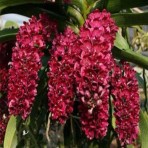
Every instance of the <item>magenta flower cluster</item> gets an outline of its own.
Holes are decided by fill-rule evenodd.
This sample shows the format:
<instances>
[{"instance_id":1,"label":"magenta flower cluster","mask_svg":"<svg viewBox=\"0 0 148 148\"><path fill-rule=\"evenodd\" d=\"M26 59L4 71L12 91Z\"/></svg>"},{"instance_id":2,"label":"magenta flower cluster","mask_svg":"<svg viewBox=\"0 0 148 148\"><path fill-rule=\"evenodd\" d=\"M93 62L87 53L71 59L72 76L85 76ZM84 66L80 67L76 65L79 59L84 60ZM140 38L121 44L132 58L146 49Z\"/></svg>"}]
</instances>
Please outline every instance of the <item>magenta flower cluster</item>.
<instances>
[{"instance_id":1,"label":"magenta flower cluster","mask_svg":"<svg viewBox=\"0 0 148 148\"><path fill-rule=\"evenodd\" d=\"M111 18L109 13L105 11L99 12L97 9L90 14L88 16L85 23L81 28L78 38L68 29L63 34L57 35L53 42L53 46L51 54L51 58L49 62L49 67L50 67L48 75L49 79L48 85L49 87L48 98L49 96L49 109L52 114L52 119L57 119L61 123L65 123L69 115L73 110L73 104L75 100L79 102L79 106L80 120L82 128L85 134L89 139L98 138L102 138L106 135L108 127L109 111L109 89L111 89L110 82L112 83L112 93L115 98L113 102L115 107L116 126L116 132L117 132L122 145L130 144L136 139L138 132L139 110L139 103L138 86L137 81L134 74L135 74L131 67L127 64L123 64L122 70L116 67L111 53L117 29L114 22ZM135 115L133 111L133 106L136 111ZM111 71L113 71L113 74L111 78ZM122 77L123 72L124 70L124 74ZM131 96L133 98L130 100Z\"/></svg>"},{"instance_id":2,"label":"magenta flower cluster","mask_svg":"<svg viewBox=\"0 0 148 148\"><path fill-rule=\"evenodd\" d=\"M7 104L7 99L6 95L7 89L8 73L8 69L6 68L0 68L0 144L2 144L4 139L5 132L9 117L8 109Z\"/></svg>"},{"instance_id":3,"label":"magenta flower cluster","mask_svg":"<svg viewBox=\"0 0 148 148\"><path fill-rule=\"evenodd\" d=\"M116 129L115 129L117 133L122 146L124 146L128 144L130 144L137 138L139 131L139 126L138 128L140 106L139 105L140 103L138 91L138 83L135 76L135 72L131 66L126 62L122 62L120 66L119 66L115 64L114 69L112 76L112 94L114 98L113 105L114 103L114 108L115 112L114 113L116 120Z\"/></svg>"},{"instance_id":4,"label":"magenta flower cluster","mask_svg":"<svg viewBox=\"0 0 148 148\"><path fill-rule=\"evenodd\" d=\"M47 48L47 43L49 46L52 42L52 48L49 50L50 58L48 62L49 70L47 74L48 78L48 104L52 119L57 120L63 125L74 110L74 103L78 102L78 115L80 118L81 127L88 139L102 139L107 133L109 122L109 97L113 95L114 114L116 121L116 128L115 130L123 147L127 144L131 144L137 137L138 133L139 111L140 109L139 105L138 84L135 76L135 72L129 64L125 62L121 62L118 66L114 61L111 50L114 44L116 33L118 29L111 17L109 13L104 9L101 13L98 9L89 14L84 24L80 29L79 35L76 35L70 28L66 28L63 33L58 33L56 22L52 21L45 15L40 15L39 19L33 16L29 21L24 23L20 28L16 38L16 44L12 51L12 61L10 62L6 58L6 71L0 68L0 92L8 91L8 102L4 100L0 100L0 141L6 127L4 123L9 115L7 110L7 114L3 112L5 109L1 110L1 104L8 103L9 113L15 115L19 115L25 120L31 112L31 109L37 94L37 89L39 77L38 73L42 66L42 62L41 60ZM7 53L7 55L11 55L11 49L9 54L0 48L0 59ZM8 73L8 61L10 66L9 73ZM5 66L0 60L0 66ZM6 91L2 89L6 87Z\"/></svg>"},{"instance_id":5,"label":"magenta flower cluster","mask_svg":"<svg viewBox=\"0 0 148 148\"><path fill-rule=\"evenodd\" d=\"M49 63L49 71L48 75L49 79L48 85L49 89L48 95L49 99L49 109L52 114L52 118L55 119L59 120L60 123L64 123L69 116L70 112L71 114L73 110L74 96L74 87L73 74L73 70L74 60L71 53L73 47L76 39L76 35L74 34L70 28L67 28L63 34L61 34L57 35L53 41L52 49L51 53L51 57Z\"/></svg>"},{"instance_id":6,"label":"magenta flower cluster","mask_svg":"<svg viewBox=\"0 0 148 148\"><path fill-rule=\"evenodd\" d=\"M56 26L55 22L50 21L48 17L45 15L40 15L40 18L38 19L34 16L30 19L28 23L25 22L23 26L20 27L19 32L17 35L16 40L17 40L16 45L12 50L12 60L11 67L9 71L8 98L8 102L9 110L10 114L16 115L20 115L23 119L26 119L29 114L30 114L32 105L37 94L37 89L38 73L42 65L41 64L41 58L44 54L43 51L46 47L46 43L50 41L51 40L50 36L52 32L55 32Z\"/></svg>"},{"instance_id":7,"label":"magenta flower cluster","mask_svg":"<svg viewBox=\"0 0 148 148\"><path fill-rule=\"evenodd\" d=\"M77 92L80 99L80 113L82 128L86 135L89 139L98 138L102 138L106 135L108 126L108 121L109 113L108 115L109 103L108 104L109 96L109 81L110 79L109 74L111 70L112 56L111 51L117 30L113 20L111 19L110 14L105 11L100 12L97 10L89 14L87 19L84 25L80 31L79 44L79 50L81 51L80 56L79 62L75 70L76 72Z\"/></svg>"},{"instance_id":8,"label":"magenta flower cluster","mask_svg":"<svg viewBox=\"0 0 148 148\"><path fill-rule=\"evenodd\" d=\"M60 34L53 42L53 53L49 63L50 68L49 77L49 94L48 92L50 110L52 114L53 119L58 119L62 123L67 119L67 115L72 112L73 108L74 93L76 93L80 102L79 110L81 119L82 129L86 135L90 139L97 138L101 138L105 136L107 131L108 123L108 113L109 81L109 73L111 70L111 63L112 59L111 50L117 29L115 25L113 20L110 18L110 14L105 11L101 12L97 10L89 15L84 25L80 30L80 34L77 38L77 41L72 33L66 30L63 35Z\"/></svg>"},{"instance_id":9,"label":"magenta flower cluster","mask_svg":"<svg viewBox=\"0 0 148 148\"><path fill-rule=\"evenodd\" d=\"M8 63L11 57L11 50L14 45L14 41L10 41L6 43L1 43L0 46L0 144L4 143L3 142L6 128L9 118L9 115L7 103L8 100L7 99L8 82Z\"/></svg>"}]
</instances>

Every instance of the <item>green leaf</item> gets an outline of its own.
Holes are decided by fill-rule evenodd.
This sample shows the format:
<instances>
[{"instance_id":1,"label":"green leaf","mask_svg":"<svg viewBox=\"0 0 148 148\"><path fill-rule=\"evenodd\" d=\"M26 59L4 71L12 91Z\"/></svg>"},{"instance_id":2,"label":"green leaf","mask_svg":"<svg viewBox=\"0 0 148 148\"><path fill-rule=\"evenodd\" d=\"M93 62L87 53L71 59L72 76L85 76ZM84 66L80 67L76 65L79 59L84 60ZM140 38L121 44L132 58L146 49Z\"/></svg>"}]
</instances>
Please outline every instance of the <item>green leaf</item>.
<instances>
[{"instance_id":1,"label":"green leaf","mask_svg":"<svg viewBox=\"0 0 148 148\"><path fill-rule=\"evenodd\" d=\"M140 132L142 147L140 148L148 148L148 115L142 111L140 111L140 124L139 122L140 128Z\"/></svg>"},{"instance_id":2,"label":"green leaf","mask_svg":"<svg viewBox=\"0 0 148 148\"><path fill-rule=\"evenodd\" d=\"M72 6L73 5L77 6L80 10L82 14L85 14L85 12L87 8L87 4L86 0L72 0L71 4L72 2Z\"/></svg>"},{"instance_id":3,"label":"green leaf","mask_svg":"<svg viewBox=\"0 0 148 148\"><path fill-rule=\"evenodd\" d=\"M98 0L90 4L89 5L89 6L87 10L87 14L88 14L94 10L98 8L101 10L103 6L103 0Z\"/></svg>"},{"instance_id":4,"label":"green leaf","mask_svg":"<svg viewBox=\"0 0 148 148\"><path fill-rule=\"evenodd\" d=\"M130 8L143 6L148 5L148 0L108 0L107 6L107 10L111 12L118 12L123 9L127 9Z\"/></svg>"},{"instance_id":5,"label":"green leaf","mask_svg":"<svg viewBox=\"0 0 148 148\"><path fill-rule=\"evenodd\" d=\"M144 84L144 80L142 78L139 73L136 73L136 77L138 81L139 86L143 88Z\"/></svg>"},{"instance_id":6,"label":"green leaf","mask_svg":"<svg viewBox=\"0 0 148 148\"><path fill-rule=\"evenodd\" d=\"M127 148L134 148L134 146L132 145L128 145Z\"/></svg>"},{"instance_id":7,"label":"green leaf","mask_svg":"<svg viewBox=\"0 0 148 148\"><path fill-rule=\"evenodd\" d=\"M132 26L137 25L148 25L148 18L147 20L148 16L148 12L144 12L146 13L134 13L136 14L132 13L121 13L113 14L112 16L115 21L117 25L117 26L122 27Z\"/></svg>"},{"instance_id":8,"label":"green leaf","mask_svg":"<svg viewBox=\"0 0 148 148\"><path fill-rule=\"evenodd\" d=\"M4 28L10 28L14 27L15 28L19 28L18 24L16 22L12 21L7 21L5 24Z\"/></svg>"},{"instance_id":9,"label":"green leaf","mask_svg":"<svg viewBox=\"0 0 148 148\"><path fill-rule=\"evenodd\" d=\"M115 46L112 50L113 56L120 59L134 63L146 69L148 69L148 58L142 55L131 50L122 50L116 47Z\"/></svg>"},{"instance_id":10,"label":"green leaf","mask_svg":"<svg viewBox=\"0 0 148 148\"><path fill-rule=\"evenodd\" d=\"M12 6L20 5L25 4L31 4L35 3L36 4L43 3L46 1L42 0L0 0L0 10L4 10L2 9Z\"/></svg>"},{"instance_id":11,"label":"green leaf","mask_svg":"<svg viewBox=\"0 0 148 148\"><path fill-rule=\"evenodd\" d=\"M16 128L16 117L12 116L11 116L8 123L6 130L4 141L4 148L15 148L17 144Z\"/></svg>"},{"instance_id":12,"label":"green leaf","mask_svg":"<svg viewBox=\"0 0 148 148\"><path fill-rule=\"evenodd\" d=\"M18 29L3 29L5 30L1 30L0 33L0 42L6 42L4 41L14 40L16 37L16 35L18 31Z\"/></svg>"},{"instance_id":13,"label":"green leaf","mask_svg":"<svg viewBox=\"0 0 148 148\"><path fill-rule=\"evenodd\" d=\"M116 37L114 44L114 46L115 46L120 49L130 50L129 44L128 43L124 37L123 39L123 35L122 37L121 32L117 32Z\"/></svg>"},{"instance_id":14,"label":"green leaf","mask_svg":"<svg viewBox=\"0 0 148 148\"><path fill-rule=\"evenodd\" d=\"M116 127L116 119L113 113L112 116L112 125L115 130Z\"/></svg>"},{"instance_id":15,"label":"green leaf","mask_svg":"<svg viewBox=\"0 0 148 148\"><path fill-rule=\"evenodd\" d=\"M67 10L67 13L76 20L80 27L81 26L84 24L84 19L80 12L78 11L74 8L70 6L69 6Z\"/></svg>"}]
</instances>

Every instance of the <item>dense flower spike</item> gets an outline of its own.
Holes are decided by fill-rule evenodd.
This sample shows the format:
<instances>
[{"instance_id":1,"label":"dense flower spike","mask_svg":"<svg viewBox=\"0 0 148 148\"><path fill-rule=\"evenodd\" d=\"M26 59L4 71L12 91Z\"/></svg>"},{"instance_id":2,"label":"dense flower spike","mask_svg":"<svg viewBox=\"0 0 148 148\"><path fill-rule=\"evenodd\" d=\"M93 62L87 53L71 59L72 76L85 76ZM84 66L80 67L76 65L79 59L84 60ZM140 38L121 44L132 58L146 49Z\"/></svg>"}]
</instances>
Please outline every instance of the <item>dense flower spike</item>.
<instances>
[{"instance_id":1,"label":"dense flower spike","mask_svg":"<svg viewBox=\"0 0 148 148\"><path fill-rule=\"evenodd\" d=\"M72 56L71 50L74 45L74 43L76 39L76 35L69 29L71 28L67 28L63 34L57 35L57 36L53 41L53 45L51 53L51 58L49 62L49 72L48 74L49 80L48 84L49 88L48 96L49 100L49 109L52 114L52 119L57 119L60 123L64 123L68 117L69 114L73 111L74 93L74 82L73 75L74 59Z\"/></svg>"},{"instance_id":2,"label":"dense flower spike","mask_svg":"<svg viewBox=\"0 0 148 148\"><path fill-rule=\"evenodd\" d=\"M7 43L1 43L0 46L0 144L4 143L3 142L5 132L6 128L9 118L9 116L7 104L7 92L8 86L7 88L8 84L8 63L10 59L11 55L11 50L13 45L14 47L14 43L15 42L11 41Z\"/></svg>"},{"instance_id":3,"label":"dense flower spike","mask_svg":"<svg viewBox=\"0 0 148 148\"><path fill-rule=\"evenodd\" d=\"M8 88L9 86L8 95L8 102L9 110L10 114L16 115L20 115L24 120L30 114L32 105L34 100L37 93L36 86L37 88L38 72L42 66L41 63L41 57L44 55L42 51L46 48L46 42L50 42L51 40L50 35L51 37L51 33L55 32L56 28L56 23L49 20L47 16L45 15L40 15L39 19L33 16L27 23L25 22L23 26L20 27L19 32L17 35L16 39L17 39L16 45L13 49L12 54L12 60L11 67L9 71L9 81Z\"/></svg>"},{"instance_id":4,"label":"dense flower spike","mask_svg":"<svg viewBox=\"0 0 148 148\"><path fill-rule=\"evenodd\" d=\"M7 124L9 117L8 109L7 104L7 100L6 95L7 89L8 73L8 69L4 68L1 69L0 67L0 144L4 143L3 142L5 132Z\"/></svg>"},{"instance_id":5,"label":"dense flower spike","mask_svg":"<svg viewBox=\"0 0 148 148\"><path fill-rule=\"evenodd\" d=\"M80 108L80 112L82 128L86 135L90 139L97 138L101 138L105 136L107 131L108 121L108 107L109 89L108 91L109 85L109 73L111 69L112 61L112 57L111 50L114 41L117 28L114 23L114 22L111 18L109 13L104 10L103 13L97 10L89 14L87 19L84 25L80 30L79 45L79 49L81 52L79 60L75 65L75 74L77 85L77 92L80 98L81 102Z\"/></svg>"},{"instance_id":6,"label":"dense flower spike","mask_svg":"<svg viewBox=\"0 0 148 148\"><path fill-rule=\"evenodd\" d=\"M128 144L132 144L135 139L136 139L138 135L138 131L139 115L140 107L139 105L140 103L138 91L138 81L137 81L135 76L135 72L131 66L126 62L121 63L121 67L115 64L114 69L112 76L112 92L114 99L113 104L114 102L114 107L115 111L114 113L116 120L116 131L118 134L120 142L123 147Z\"/></svg>"},{"instance_id":7,"label":"dense flower spike","mask_svg":"<svg viewBox=\"0 0 148 148\"><path fill-rule=\"evenodd\" d=\"M7 102L6 96L4 94L0 94L0 95L4 95L5 96L1 96L0 99L0 144L4 143L3 142L6 129L7 124L9 119L9 115L8 111ZM0 74L1 76L1 72Z\"/></svg>"}]
</instances>

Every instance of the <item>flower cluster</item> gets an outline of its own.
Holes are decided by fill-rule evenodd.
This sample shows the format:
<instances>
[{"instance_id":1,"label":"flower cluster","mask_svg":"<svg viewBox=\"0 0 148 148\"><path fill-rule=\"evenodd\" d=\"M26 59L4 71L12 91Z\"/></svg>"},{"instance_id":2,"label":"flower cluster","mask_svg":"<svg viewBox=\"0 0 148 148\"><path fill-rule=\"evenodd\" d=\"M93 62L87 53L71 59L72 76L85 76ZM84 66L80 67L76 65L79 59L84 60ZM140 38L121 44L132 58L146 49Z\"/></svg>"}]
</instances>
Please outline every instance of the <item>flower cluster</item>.
<instances>
[{"instance_id":1,"label":"flower cluster","mask_svg":"<svg viewBox=\"0 0 148 148\"><path fill-rule=\"evenodd\" d=\"M79 49L81 52L79 57L79 61L77 65L75 65L75 77L77 84L77 92L80 99L80 113L82 128L86 135L89 139L98 138L102 138L106 135L108 124L108 115L109 117L108 111L109 85L109 75L111 68L112 63L112 59L111 48L113 47L113 43L117 29L114 22L111 18L109 13L105 11L99 12L99 10L96 10L89 14L88 18L83 26L80 31L79 42Z\"/></svg>"},{"instance_id":2,"label":"flower cluster","mask_svg":"<svg viewBox=\"0 0 148 148\"><path fill-rule=\"evenodd\" d=\"M24 119L30 114L32 105L37 94L37 90L36 90L38 78L38 72L40 69L42 65L41 64L41 59L44 54L43 51L46 47L46 43L51 41L50 37L52 32L55 32L56 28L56 23L51 21L47 16L43 14L42 16L41 14L39 19L33 16L29 21L30 22L25 22L23 26L21 26L18 33L16 37L17 43L16 41L16 45L12 50L12 60L11 67L9 71L8 96L8 102L9 110L10 114L17 115L19 115Z\"/></svg>"},{"instance_id":3,"label":"flower cluster","mask_svg":"<svg viewBox=\"0 0 148 148\"><path fill-rule=\"evenodd\" d=\"M1 98L2 100L0 100L0 144L4 143L3 142L6 129L7 124L9 119L9 115L7 105L5 101L3 101L5 100Z\"/></svg>"},{"instance_id":4,"label":"flower cluster","mask_svg":"<svg viewBox=\"0 0 148 148\"><path fill-rule=\"evenodd\" d=\"M13 45L14 47L14 42L12 41L7 42L9 43L1 43L0 46L0 60L1 58L0 63L0 144L4 143L3 142L5 132L6 128L9 118L9 116L7 104L7 97L8 81L8 63L10 59L11 55L11 49Z\"/></svg>"},{"instance_id":5,"label":"flower cluster","mask_svg":"<svg viewBox=\"0 0 148 148\"><path fill-rule=\"evenodd\" d=\"M114 69L112 76L112 94L114 98L113 105L114 103L114 108L115 112L114 113L116 120L116 132L117 132L122 146L126 145L127 144L132 144L135 139L136 139L138 135L138 131L139 115L140 108L139 104L140 104L139 100L138 87L138 83L135 76L135 72L131 66L126 62L122 62L121 65L121 67L115 64Z\"/></svg>"},{"instance_id":6,"label":"flower cluster","mask_svg":"<svg viewBox=\"0 0 148 148\"><path fill-rule=\"evenodd\" d=\"M68 117L69 114L73 111L74 93L74 82L73 75L74 59L72 56L72 48L76 39L76 35L69 29L71 28L67 28L63 34L61 34L57 35L55 39L53 40L53 44L51 54L51 58L49 62L49 70L48 74L49 80L48 84L49 88L48 96L49 98L49 109L52 114L52 118L55 119L59 120L60 123L64 123Z\"/></svg>"},{"instance_id":7,"label":"flower cluster","mask_svg":"<svg viewBox=\"0 0 148 148\"><path fill-rule=\"evenodd\" d=\"M8 63L11 56L11 50L3 50L9 47L7 43L0 46L0 67L0 143L2 142L6 127L9 117L9 113L15 115L20 115L23 120L27 118L31 111L32 105L37 94L37 89L39 77L38 73L42 66L42 62L41 60L46 52L48 44L52 42L52 49L49 51L50 59L48 63L49 67L48 78L48 96L49 102L48 104L52 119L57 120L61 123L65 123L70 114L73 112L74 102L77 101L79 106L77 112L80 116L81 127L88 139L98 138L102 139L107 134L109 115L109 95L112 94L114 107L114 113L116 120L116 131L122 146L132 143L136 138L138 134L139 106L138 84L135 76L135 72L129 64L125 62L121 62L118 66L113 59L111 50L113 46L116 33L118 29L111 17L109 13L104 10L101 13L98 9L89 14L84 25L80 29L80 34L78 35L74 34L70 28L66 28L64 32L59 34L57 32L56 22L52 21L45 15L40 15L39 19L33 16L29 21L24 23L20 28L16 38L16 42L15 46L12 50L12 62L10 62L10 68L8 73ZM8 90L8 99L7 101L6 94ZM63 2L67 3L71 1L65 0Z\"/></svg>"},{"instance_id":8,"label":"flower cluster","mask_svg":"<svg viewBox=\"0 0 148 148\"><path fill-rule=\"evenodd\" d=\"M7 89L8 73L8 69L4 68L1 69L0 67L0 145L3 141L5 132L7 124L9 117L8 109L7 104L7 99L6 95Z\"/></svg>"}]
</instances>

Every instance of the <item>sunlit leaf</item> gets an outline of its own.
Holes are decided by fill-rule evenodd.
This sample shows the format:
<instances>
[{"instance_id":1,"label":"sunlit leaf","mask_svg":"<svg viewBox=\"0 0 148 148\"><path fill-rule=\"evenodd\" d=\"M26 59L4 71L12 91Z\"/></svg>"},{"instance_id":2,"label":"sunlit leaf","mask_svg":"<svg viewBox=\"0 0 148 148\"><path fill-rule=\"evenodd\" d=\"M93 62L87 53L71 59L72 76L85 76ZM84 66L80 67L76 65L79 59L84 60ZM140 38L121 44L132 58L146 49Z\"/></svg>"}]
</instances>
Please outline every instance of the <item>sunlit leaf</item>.
<instances>
[{"instance_id":1,"label":"sunlit leaf","mask_svg":"<svg viewBox=\"0 0 148 148\"><path fill-rule=\"evenodd\" d=\"M128 145L127 148L134 148L134 146L132 145Z\"/></svg>"},{"instance_id":2,"label":"sunlit leaf","mask_svg":"<svg viewBox=\"0 0 148 148\"><path fill-rule=\"evenodd\" d=\"M148 148L148 115L142 111L140 111L140 131L141 139L142 147L140 148Z\"/></svg>"},{"instance_id":3,"label":"sunlit leaf","mask_svg":"<svg viewBox=\"0 0 148 148\"><path fill-rule=\"evenodd\" d=\"M7 21L5 24L4 28L13 28L11 27L15 28L18 28L19 27L17 23L13 21Z\"/></svg>"},{"instance_id":4,"label":"sunlit leaf","mask_svg":"<svg viewBox=\"0 0 148 148\"><path fill-rule=\"evenodd\" d=\"M12 116L11 116L8 123L6 130L4 141L4 148L16 148L17 143L16 128L16 117Z\"/></svg>"},{"instance_id":5,"label":"sunlit leaf","mask_svg":"<svg viewBox=\"0 0 148 148\"><path fill-rule=\"evenodd\" d=\"M144 80L142 78L139 73L136 73L136 77L138 81L139 86L143 88L144 84Z\"/></svg>"},{"instance_id":6,"label":"sunlit leaf","mask_svg":"<svg viewBox=\"0 0 148 148\"><path fill-rule=\"evenodd\" d=\"M74 6L75 4L80 10L83 14L85 13L87 6L86 0L74 0L71 2Z\"/></svg>"},{"instance_id":7,"label":"sunlit leaf","mask_svg":"<svg viewBox=\"0 0 148 148\"><path fill-rule=\"evenodd\" d=\"M75 9L74 8L69 6L67 10L67 13L73 18L74 18L77 23L81 26L84 24L84 19L80 12Z\"/></svg>"},{"instance_id":8,"label":"sunlit leaf","mask_svg":"<svg viewBox=\"0 0 148 148\"><path fill-rule=\"evenodd\" d=\"M125 37L124 39L120 32L117 32L116 37L114 44L114 46L115 46L120 49L129 50L130 50L129 44L128 43L125 39Z\"/></svg>"}]
</instances>

